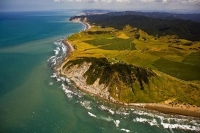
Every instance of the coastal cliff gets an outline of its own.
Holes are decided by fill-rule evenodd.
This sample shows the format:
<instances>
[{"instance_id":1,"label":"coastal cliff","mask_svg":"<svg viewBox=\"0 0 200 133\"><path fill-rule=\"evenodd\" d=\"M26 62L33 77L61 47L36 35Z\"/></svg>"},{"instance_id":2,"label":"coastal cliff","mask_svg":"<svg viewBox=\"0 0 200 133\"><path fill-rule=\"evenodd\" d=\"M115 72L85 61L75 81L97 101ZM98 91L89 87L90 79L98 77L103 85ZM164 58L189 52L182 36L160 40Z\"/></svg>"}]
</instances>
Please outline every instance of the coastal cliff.
<instances>
[{"instance_id":1,"label":"coastal cliff","mask_svg":"<svg viewBox=\"0 0 200 133\"><path fill-rule=\"evenodd\" d=\"M65 76L69 79L81 90L88 93L104 99L111 102L131 107L132 106L145 108L159 111L164 113L168 113L185 115L189 116L200 117L200 108L196 106L184 103L184 104L179 103L174 96L173 92L171 92L172 99L167 99L164 95L167 93L161 88L160 83L155 83L160 80L160 76L156 75L153 71L147 68L138 67L130 65L124 64L110 64L110 69L105 67L109 62L104 58L97 59L91 58L81 58L74 60L68 60L62 64L61 71L61 75ZM120 68L121 70L114 68L118 65L122 65ZM167 83L162 82L163 85L167 85ZM126 70L131 68L132 70ZM186 86L180 86L184 88ZM104 76L101 74L106 74ZM130 80L130 82L126 80ZM156 93L160 91L160 93ZM130 73L126 72L129 71Z\"/></svg>"},{"instance_id":2,"label":"coastal cliff","mask_svg":"<svg viewBox=\"0 0 200 133\"><path fill-rule=\"evenodd\" d=\"M72 60L68 61L64 66L63 64L63 70L64 72L67 76L69 78L76 83L77 86L87 91L109 100L116 102L129 103L135 101L137 98L137 96L134 96L135 91L138 90L142 91L147 88L149 81L150 78L157 75L153 72L153 71L147 68L144 68L126 64L124 63L111 63L105 58L79 58L81 59Z\"/></svg>"}]
</instances>

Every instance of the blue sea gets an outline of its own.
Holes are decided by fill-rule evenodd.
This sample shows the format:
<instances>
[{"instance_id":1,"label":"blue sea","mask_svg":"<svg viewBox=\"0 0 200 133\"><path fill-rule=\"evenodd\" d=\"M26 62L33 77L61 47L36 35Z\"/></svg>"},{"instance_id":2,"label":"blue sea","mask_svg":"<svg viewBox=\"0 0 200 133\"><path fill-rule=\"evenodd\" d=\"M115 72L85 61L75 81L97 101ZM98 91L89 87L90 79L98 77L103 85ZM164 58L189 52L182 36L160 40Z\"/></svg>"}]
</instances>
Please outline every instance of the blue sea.
<instances>
[{"instance_id":1,"label":"blue sea","mask_svg":"<svg viewBox=\"0 0 200 133\"><path fill-rule=\"evenodd\" d=\"M61 41L58 39L63 39L68 36L81 31L83 28L83 24L68 22L69 17L81 13L77 11L50 11L48 12L14 12L0 13L0 132L3 133L60 133L119 133L127 132L136 133L171 133L200 132L200 120L195 118L175 115L169 115L138 108L125 108L125 107L109 103L90 95L84 93L77 89L73 83L64 81L59 81L51 75L55 74L52 68L52 64L47 61L50 57L55 56L55 49L59 49L57 45Z\"/></svg>"}]
</instances>

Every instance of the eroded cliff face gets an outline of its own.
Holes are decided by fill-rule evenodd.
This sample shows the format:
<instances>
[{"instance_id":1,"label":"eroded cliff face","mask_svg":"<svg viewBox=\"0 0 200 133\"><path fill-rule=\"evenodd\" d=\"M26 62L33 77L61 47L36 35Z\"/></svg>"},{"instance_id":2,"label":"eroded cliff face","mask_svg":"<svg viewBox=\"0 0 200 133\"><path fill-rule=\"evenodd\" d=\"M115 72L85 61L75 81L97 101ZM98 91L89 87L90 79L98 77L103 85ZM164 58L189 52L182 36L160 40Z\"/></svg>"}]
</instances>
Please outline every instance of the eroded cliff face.
<instances>
[{"instance_id":1,"label":"eroded cliff face","mask_svg":"<svg viewBox=\"0 0 200 133\"><path fill-rule=\"evenodd\" d=\"M84 91L94 94L106 99L110 99L109 95L111 94L108 91L108 86L107 86L104 84L99 84L99 79L100 81L99 77L92 85L88 85L87 82L87 77L83 75L87 72L91 65L91 63L84 62L83 64L79 65L67 66L64 70L65 75L67 75L67 77L75 83L77 87Z\"/></svg>"},{"instance_id":2,"label":"eroded cliff face","mask_svg":"<svg viewBox=\"0 0 200 133\"><path fill-rule=\"evenodd\" d=\"M72 22L81 22L86 23L87 21L87 17L71 17L69 20Z\"/></svg>"},{"instance_id":3,"label":"eroded cliff face","mask_svg":"<svg viewBox=\"0 0 200 133\"><path fill-rule=\"evenodd\" d=\"M62 70L65 75L73 81L74 81L77 86L78 87L83 90L97 95L108 100L115 102L129 103L134 102L137 98L135 95L135 91L143 91L147 87L149 82L149 78L150 78L157 75L154 72L147 68L138 67L131 65L130 65L123 63L112 63L108 62L108 60L104 58L80 58L82 59L78 59L69 61L64 65L63 66Z\"/></svg>"}]
</instances>

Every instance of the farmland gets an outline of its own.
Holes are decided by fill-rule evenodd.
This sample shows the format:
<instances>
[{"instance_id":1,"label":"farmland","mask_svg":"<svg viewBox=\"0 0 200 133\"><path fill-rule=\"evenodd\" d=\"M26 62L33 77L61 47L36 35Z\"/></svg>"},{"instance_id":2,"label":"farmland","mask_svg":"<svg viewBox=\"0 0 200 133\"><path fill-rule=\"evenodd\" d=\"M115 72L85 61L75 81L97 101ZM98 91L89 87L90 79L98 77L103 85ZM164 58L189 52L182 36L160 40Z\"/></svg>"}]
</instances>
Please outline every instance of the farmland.
<instances>
[{"instance_id":1,"label":"farmland","mask_svg":"<svg viewBox=\"0 0 200 133\"><path fill-rule=\"evenodd\" d=\"M110 90L111 96L121 101L128 102L162 102L169 99L175 99L174 101L182 103L184 102L200 106L200 74L198 70L200 70L200 48L200 42L196 41L194 42L187 40L178 38L172 35L157 37L148 34L144 31L127 25L121 30L116 29L109 27L94 26L90 29L68 37L68 41L72 44L75 49L75 51L71 54L69 60L81 64L80 59L87 60L92 58L92 62L99 62L98 59L106 59L107 63L93 66L86 74L88 84L92 84L94 81L90 79L102 78L102 83L110 77L109 82L112 82L112 86ZM120 74L119 67L120 65L122 69L130 65L136 68L138 67L145 70L151 69L158 76L148 77L148 83L143 84L143 89L141 89L141 85L144 81L140 82L138 81L131 85L130 84L126 85L127 81L120 77L121 74L127 77L128 73L122 70ZM107 64L110 71L113 70L110 74L116 76L108 76L102 75ZM120 94L116 97L116 89L112 89L117 86L121 88ZM93 72L96 72L96 78L93 77ZM120 81L117 84L116 81ZM133 69L134 72L138 73Z\"/></svg>"}]
</instances>

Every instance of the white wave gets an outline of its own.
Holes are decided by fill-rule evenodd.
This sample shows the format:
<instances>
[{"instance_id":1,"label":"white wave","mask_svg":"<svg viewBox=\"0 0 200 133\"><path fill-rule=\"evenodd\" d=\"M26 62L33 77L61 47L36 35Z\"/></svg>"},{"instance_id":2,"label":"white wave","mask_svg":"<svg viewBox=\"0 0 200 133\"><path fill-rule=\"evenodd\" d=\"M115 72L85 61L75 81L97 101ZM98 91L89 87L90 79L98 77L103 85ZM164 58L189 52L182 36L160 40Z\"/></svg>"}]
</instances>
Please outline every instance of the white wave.
<instances>
[{"instance_id":1,"label":"white wave","mask_svg":"<svg viewBox=\"0 0 200 133\"><path fill-rule=\"evenodd\" d=\"M127 115L131 114L126 112L120 111L116 111L116 114L128 116Z\"/></svg>"},{"instance_id":2,"label":"white wave","mask_svg":"<svg viewBox=\"0 0 200 133\"><path fill-rule=\"evenodd\" d=\"M137 118L132 121L136 122L140 122L145 123L145 122L151 125L151 126L155 126L153 125L158 126L158 121L157 123L156 119L151 119L141 118Z\"/></svg>"},{"instance_id":3,"label":"white wave","mask_svg":"<svg viewBox=\"0 0 200 133\"><path fill-rule=\"evenodd\" d=\"M113 115L115 112L113 110L109 109L108 111Z\"/></svg>"},{"instance_id":4,"label":"white wave","mask_svg":"<svg viewBox=\"0 0 200 133\"><path fill-rule=\"evenodd\" d=\"M67 89L67 85L66 87L63 83L62 86L61 84L62 88L66 94L73 94L73 92L72 91Z\"/></svg>"},{"instance_id":5,"label":"white wave","mask_svg":"<svg viewBox=\"0 0 200 133\"><path fill-rule=\"evenodd\" d=\"M166 123L162 123L160 124L164 127L162 128L173 129L179 129L188 130L195 131L199 132L200 131L200 127L197 127L189 125L185 125L175 124Z\"/></svg>"},{"instance_id":6,"label":"white wave","mask_svg":"<svg viewBox=\"0 0 200 133\"><path fill-rule=\"evenodd\" d=\"M118 120L115 121L114 119L114 122L117 128L118 126L119 128L120 121Z\"/></svg>"},{"instance_id":7,"label":"white wave","mask_svg":"<svg viewBox=\"0 0 200 133\"><path fill-rule=\"evenodd\" d=\"M61 47L63 52L65 53L67 50L67 48L63 43L62 47Z\"/></svg>"},{"instance_id":8,"label":"white wave","mask_svg":"<svg viewBox=\"0 0 200 133\"><path fill-rule=\"evenodd\" d=\"M200 127L200 123L199 125L195 120L191 120L190 123L196 126Z\"/></svg>"},{"instance_id":9,"label":"white wave","mask_svg":"<svg viewBox=\"0 0 200 133\"><path fill-rule=\"evenodd\" d=\"M129 115L131 113L123 112L123 115Z\"/></svg>"},{"instance_id":10,"label":"white wave","mask_svg":"<svg viewBox=\"0 0 200 133\"><path fill-rule=\"evenodd\" d=\"M89 115L96 118L97 116L89 112L88 113Z\"/></svg>"},{"instance_id":11,"label":"white wave","mask_svg":"<svg viewBox=\"0 0 200 133\"><path fill-rule=\"evenodd\" d=\"M102 110L106 110L107 109L104 105L100 105L99 108Z\"/></svg>"},{"instance_id":12,"label":"white wave","mask_svg":"<svg viewBox=\"0 0 200 133\"><path fill-rule=\"evenodd\" d=\"M50 82L49 85L53 85L53 82Z\"/></svg>"},{"instance_id":13,"label":"white wave","mask_svg":"<svg viewBox=\"0 0 200 133\"><path fill-rule=\"evenodd\" d=\"M98 107L102 110L103 110L107 111L113 115L115 112L109 108L103 105L101 105Z\"/></svg>"},{"instance_id":14,"label":"white wave","mask_svg":"<svg viewBox=\"0 0 200 133\"><path fill-rule=\"evenodd\" d=\"M60 47L56 47L57 50L60 51Z\"/></svg>"},{"instance_id":15,"label":"white wave","mask_svg":"<svg viewBox=\"0 0 200 133\"><path fill-rule=\"evenodd\" d=\"M68 98L72 98L74 96L71 94L66 94Z\"/></svg>"},{"instance_id":16,"label":"white wave","mask_svg":"<svg viewBox=\"0 0 200 133\"><path fill-rule=\"evenodd\" d=\"M138 122L147 122L148 120L144 118L136 118L135 121Z\"/></svg>"},{"instance_id":17,"label":"white wave","mask_svg":"<svg viewBox=\"0 0 200 133\"><path fill-rule=\"evenodd\" d=\"M49 62L51 59L55 58L55 56L51 56L47 61Z\"/></svg>"},{"instance_id":18,"label":"white wave","mask_svg":"<svg viewBox=\"0 0 200 133\"><path fill-rule=\"evenodd\" d=\"M57 47L58 45L58 47L62 45L62 43L63 39L59 39L59 40L53 42Z\"/></svg>"},{"instance_id":19,"label":"white wave","mask_svg":"<svg viewBox=\"0 0 200 133\"><path fill-rule=\"evenodd\" d=\"M65 78L64 77L60 77L61 81L65 81Z\"/></svg>"},{"instance_id":20,"label":"white wave","mask_svg":"<svg viewBox=\"0 0 200 133\"><path fill-rule=\"evenodd\" d=\"M128 132L126 133L132 132L130 130L122 128L121 131Z\"/></svg>"},{"instance_id":21,"label":"white wave","mask_svg":"<svg viewBox=\"0 0 200 133\"><path fill-rule=\"evenodd\" d=\"M65 81L68 83L70 83L70 80L67 78L65 78Z\"/></svg>"},{"instance_id":22,"label":"white wave","mask_svg":"<svg viewBox=\"0 0 200 133\"><path fill-rule=\"evenodd\" d=\"M158 126L158 124L156 120L156 119L151 120L153 121L149 121L149 123L152 127L154 125Z\"/></svg>"},{"instance_id":23,"label":"white wave","mask_svg":"<svg viewBox=\"0 0 200 133\"><path fill-rule=\"evenodd\" d=\"M54 41L54 43L57 47L54 49L55 55L50 57L47 61L50 62L52 67L56 66L57 64L62 62L62 61L65 57L66 55L67 47L63 42L64 39L60 39L56 41ZM62 52L61 50L62 48Z\"/></svg>"},{"instance_id":24,"label":"white wave","mask_svg":"<svg viewBox=\"0 0 200 133\"><path fill-rule=\"evenodd\" d=\"M84 101L82 102L83 101L80 102L82 106L89 110L93 109L90 107L90 102L88 101Z\"/></svg>"},{"instance_id":25,"label":"white wave","mask_svg":"<svg viewBox=\"0 0 200 133\"><path fill-rule=\"evenodd\" d=\"M136 113L138 115L145 117L150 117L149 119L145 118L140 118L142 117L138 118L132 120L135 122L140 122L145 123L145 122L151 125L151 126L155 126L154 125L159 127L160 124L163 128L171 129L169 130L175 129L188 130L193 131L200 132L200 123L199 125L200 121L198 120L192 120L191 122L191 120L184 117L182 118L177 118L173 117L175 118L168 116L163 116L155 114L149 113L142 111L134 111L134 113ZM159 119L160 121L160 123L159 124L155 118ZM175 123L177 124L174 124Z\"/></svg>"},{"instance_id":26,"label":"white wave","mask_svg":"<svg viewBox=\"0 0 200 133\"><path fill-rule=\"evenodd\" d=\"M142 116L146 115L144 116L151 116L151 117L155 116L150 113L145 112L140 110L136 110L132 112L138 115Z\"/></svg>"},{"instance_id":27,"label":"white wave","mask_svg":"<svg viewBox=\"0 0 200 133\"><path fill-rule=\"evenodd\" d=\"M57 82L60 82L62 80L58 77L56 78Z\"/></svg>"},{"instance_id":28,"label":"white wave","mask_svg":"<svg viewBox=\"0 0 200 133\"><path fill-rule=\"evenodd\" d=\"M53 78L57 78L57 73L52 73L54 74L50 77Z\"/></svg>"},{"instance_id":29,"label":"white wave","mask_svg":"<svg viewBox=\"0 0 200 133\"><path fill-rule=\"evenodd\" d=\"M58 50L54 50L56 56L57 54L58 56L59 52Z\"/></svg>"},{"instance_id":30,"label":"white wave","mask_svg":"<svg viewBox=\"0 0 200 133\"><path fill-rule=\"evenodd\" d=\"M100 119L108 121L114 121L114 119L110 117L107 117L101 116Z\"/></svg>"}]
</instances>

